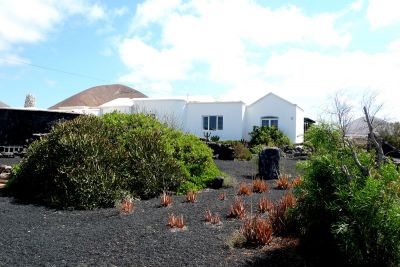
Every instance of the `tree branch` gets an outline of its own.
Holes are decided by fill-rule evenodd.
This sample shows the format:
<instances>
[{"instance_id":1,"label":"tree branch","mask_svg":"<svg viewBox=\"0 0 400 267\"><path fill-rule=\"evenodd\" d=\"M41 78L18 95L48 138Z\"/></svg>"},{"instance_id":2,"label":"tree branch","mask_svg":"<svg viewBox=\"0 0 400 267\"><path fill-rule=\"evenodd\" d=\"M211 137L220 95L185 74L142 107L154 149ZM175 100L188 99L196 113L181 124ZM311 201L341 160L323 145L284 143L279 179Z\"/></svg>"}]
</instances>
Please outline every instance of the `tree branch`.
<instances>
[{"instance_id":1,"label":"tree branch","mask_svg":"<svg viewBox=\"0 0 400 267\"><path fill-rule=\"evenodd\" d=\"M382 147L377 140L376 137L370 117L366 107L364 106L363 108L367 123L369 131L369 138L375 148L375 149L377 153L377 157L376 164L379 168L382 163L382 162L387 161L382 148Z\"/></svg>"}]
</instances>

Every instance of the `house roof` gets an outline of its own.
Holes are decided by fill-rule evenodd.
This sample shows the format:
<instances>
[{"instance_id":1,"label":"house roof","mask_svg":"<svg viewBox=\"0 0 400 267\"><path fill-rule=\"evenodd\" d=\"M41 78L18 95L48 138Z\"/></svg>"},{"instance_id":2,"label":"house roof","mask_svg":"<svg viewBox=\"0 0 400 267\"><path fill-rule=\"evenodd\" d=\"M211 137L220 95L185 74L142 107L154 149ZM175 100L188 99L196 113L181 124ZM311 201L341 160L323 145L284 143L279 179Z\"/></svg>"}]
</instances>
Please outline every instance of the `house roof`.
<instances>
[{"instance_id":1,"label":"house roof","mask_svg":"<svg viewBox=\"0 0 400 267\"><path fill-rule=\"evenodd\" d=\"M0 101L0 107L10 107L8 105L3 102Z\"/></svg>"},{"instance_id":2,"label":"house roof","mask_svg":"<svg viewBox=\"0 0 400 267\"><path fill-rule=\"evenodd\" d=\"M271 92L270 92L249 105L247 106L251 106L257 103L263 99L268 97L272 95L273 96L274 96L287 103L291 105L297 106L299 108L304 111L301 107L296 104L289 101Z\"/></svg>"},{"instance_id":3,"label":"house roof","mask_svg":"<svg viewBox=\"0 0 400 267\"><path fill-rule=\"evenodd\" d=\"M244 105L246 104L242 101L190 101L187 103L192 104L240 104Z\"/></svg>"},{"instance_id":4,"label":"house roof","mask_svg":"<svg viewBox=\"0 0 400 267\"><path fill-rule=\"evenodd\" d=\"M123 85L117 84L110 85L103 85L97 86L87 89L64 100L60 102L49 108L50 109L57 109L61 107L80 106L97 107L105 103L118 98L146 98L147 96L136 90L132 88Z\"/></svg>"}]
</instances>

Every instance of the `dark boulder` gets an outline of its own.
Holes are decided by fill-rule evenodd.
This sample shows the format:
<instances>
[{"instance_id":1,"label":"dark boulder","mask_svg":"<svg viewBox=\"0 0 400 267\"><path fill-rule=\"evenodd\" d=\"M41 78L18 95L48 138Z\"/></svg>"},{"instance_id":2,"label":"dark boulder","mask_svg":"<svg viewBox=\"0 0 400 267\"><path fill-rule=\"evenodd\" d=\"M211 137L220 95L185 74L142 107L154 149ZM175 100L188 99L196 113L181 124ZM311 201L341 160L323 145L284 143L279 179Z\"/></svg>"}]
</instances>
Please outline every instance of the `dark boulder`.
<instances>
[{"instance_id":1,"label":"dark boulder","mask_svg":"<svg viewBox=\"0 0 400 267\"><path fill-rule=\"evenodd\" d=\"M385 155L388 156L395 158L400 158L400 150L393 146L389 143L385 141L382 144L382 148Z\"/></svg>"},{"instance_id":2,"label":"dark boulder","mask_svg":"<svg viewBox=\"0 0 400 267\"><path fill-rule=\"evenodd\" d=\"M280 174L279 164L280 158L280 152L278 148L265 148L260 152L259 157L259 165L258 163L259 171L259 175L264 179L278 179L278 178Z\"/></svg>"},{"instance_id":3,"label":"dark boulder","mask_svg":"<svg viewBox=\"0 0 400 267\"><path fill-rule=\"evenodd\" d=\"M223 184L224 178L220 176L218 176L209 184L209 188L210 187L214 189L218 189L222 188Z\"/></svg>"},{"instance_id":4,"label":"dark boulder","mask_svg":"<svg viewBox=\"0 0 400 267\"><path fill-rule=\"evenodd\" d=\"M206 142L206 143L213 151L213 155L217 158L221 160L234 160L235 156L235 152L233 147L227 144L222 144L214 142Z\"/></svg>"}]
</instances>

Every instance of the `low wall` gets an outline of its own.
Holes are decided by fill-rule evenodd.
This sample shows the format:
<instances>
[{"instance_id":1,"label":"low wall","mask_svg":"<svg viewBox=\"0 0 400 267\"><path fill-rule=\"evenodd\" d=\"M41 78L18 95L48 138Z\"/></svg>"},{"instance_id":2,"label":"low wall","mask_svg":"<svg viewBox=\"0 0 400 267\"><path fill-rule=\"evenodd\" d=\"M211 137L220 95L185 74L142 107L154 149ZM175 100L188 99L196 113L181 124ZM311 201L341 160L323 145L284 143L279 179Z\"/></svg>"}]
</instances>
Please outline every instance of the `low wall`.
<instances>
[{"instance_id":1,"label":"low wall","mask_svg":"<svg viewBox=\"0 0 400 267\"><path fill-rule=\"evenodd\" d=\"M52 126L61 120L69 120L79 116L79 114L42 110L19 109L5 108L0 108L0 145L25 145L29 139L31 139L33 134L38 133L45 133L49 132Z\"/></svg>"}]
</instances>

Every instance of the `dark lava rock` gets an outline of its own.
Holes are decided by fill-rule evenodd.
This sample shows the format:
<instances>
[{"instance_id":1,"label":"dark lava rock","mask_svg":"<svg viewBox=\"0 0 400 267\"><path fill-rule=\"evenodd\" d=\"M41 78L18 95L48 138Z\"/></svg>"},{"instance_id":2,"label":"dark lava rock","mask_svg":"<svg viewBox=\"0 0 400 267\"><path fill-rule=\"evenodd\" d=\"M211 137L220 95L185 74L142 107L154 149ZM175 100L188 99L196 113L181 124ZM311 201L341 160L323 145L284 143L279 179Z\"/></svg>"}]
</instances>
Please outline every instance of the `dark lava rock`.
<instances>
[{"instance_id":1,"label":"dark lava rock","mask_svg":"<svg viewBox=\"0 0 400 267\"><path fill-rule=\"evenodd\" d=\"M393 146L389 143L385 141L382 144L382 148L385 155L388 156L395 158L400 158L400 150Z\"/></svg>"},{"instance_id":2,"label":"dark lava rock","mask_svg":"<svg viewBox=\"0 0 400 267\"><path fill-rule=\"evenodd\" d=\"M206 142L206 143L213 151L214 156L219 159L222 160L234 160L235 156L235 152L233 147L227 144L222 144L214 142Z\"/></svg>"},{"instance_id":3,"label":"dark lava rock","mask_svg":"<svg viewBox=\"0 0 400 267\"><path fill-rule=\"evenodd\" d=\"M222 188L223 184L224 178L220 176L218 176L210 183L210 187L214 189L218 189Z\"/></svg>"},{"instance_id":4,"label":"dark lava rock","mask_svg":"<svg viewBox=\"0 0 400 267\"><path fill-rule=\"evenodd\" d=\"M259 175L265 179L278 179L278 178L280 174L279 164L280 158L280 152L278 148L265 148L260 152L259 157Z\"/></svg>"}]
</instances>

